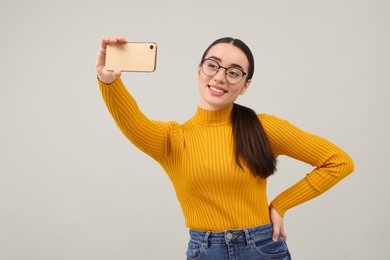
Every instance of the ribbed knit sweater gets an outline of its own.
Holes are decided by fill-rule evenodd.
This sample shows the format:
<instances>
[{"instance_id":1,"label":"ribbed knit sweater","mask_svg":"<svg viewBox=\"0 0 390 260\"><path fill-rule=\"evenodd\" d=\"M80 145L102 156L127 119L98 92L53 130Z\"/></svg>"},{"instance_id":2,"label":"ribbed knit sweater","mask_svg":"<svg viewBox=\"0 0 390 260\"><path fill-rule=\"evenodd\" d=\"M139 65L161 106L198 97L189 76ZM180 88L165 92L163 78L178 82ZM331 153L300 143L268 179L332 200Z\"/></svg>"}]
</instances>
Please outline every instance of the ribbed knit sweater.
<instances>
[{"instance_id":1,"label":"ribbed knit sweater","mask_svg":"<svg viewBox=\"0 0 390 260\"><path fill-rule=\"evenodd\" d=\"M124 86L120 78L109 84L105 84L99 81L100 88L105 102L117 125L123 133L134 145L153 158L162 166L171 180L182 209L187 227L195 230L222 231L229 229L240 229L262 225L270 222L269 205L266 194L266 188L267 180L260 177L254 177L245 166L241 168L237 165L234 157L232 131L230 115L233 106L217 111L209 111L198 108L195 115L182 125L176 122L161 122L148 119L140 110L136 102ZM271 143L275 157L285 155L307 163L313 166L313 170L300 181L276 197L272 202L272 206L283 216L288 209L319 195L327 190L353 171L354 165L350 157L342 150L330 142L318 136L305 132L286 121L267 114L259 114L258 117Z\"/></svg>"}]
</instances>

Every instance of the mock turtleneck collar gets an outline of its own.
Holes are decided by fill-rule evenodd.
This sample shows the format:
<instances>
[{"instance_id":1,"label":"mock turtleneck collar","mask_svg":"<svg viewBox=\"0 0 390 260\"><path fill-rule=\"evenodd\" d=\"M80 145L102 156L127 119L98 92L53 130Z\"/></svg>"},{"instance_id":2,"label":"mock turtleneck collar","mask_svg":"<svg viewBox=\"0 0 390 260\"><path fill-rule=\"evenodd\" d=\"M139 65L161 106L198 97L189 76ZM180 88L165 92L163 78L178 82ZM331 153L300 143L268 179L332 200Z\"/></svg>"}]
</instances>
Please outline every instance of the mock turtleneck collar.
<instances>
[{"instance_id":1,"label":"mock turtleneck collar","mask_svg":"<svg viewBox=\"0 0 390 260\"><path fill-rule=\"evenodd\" d=\"M231 105L225 109L213 111L209 110L205 110L199 107L198 108L196 113L194 117L197 123L208 125L215 125L224 124L230 122L231 113L233 106L234 105Z\"/></svg>"}]
</instances>

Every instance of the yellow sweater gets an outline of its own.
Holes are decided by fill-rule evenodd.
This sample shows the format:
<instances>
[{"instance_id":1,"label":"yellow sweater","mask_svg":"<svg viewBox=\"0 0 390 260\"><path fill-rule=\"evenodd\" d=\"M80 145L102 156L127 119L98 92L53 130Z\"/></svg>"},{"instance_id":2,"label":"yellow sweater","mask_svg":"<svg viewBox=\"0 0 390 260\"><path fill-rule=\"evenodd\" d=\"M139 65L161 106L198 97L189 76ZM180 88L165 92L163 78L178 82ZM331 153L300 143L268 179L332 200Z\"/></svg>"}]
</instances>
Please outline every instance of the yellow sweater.
<instances>
[{"instance_id":1,"label":"yellow sweater","mask_svg":"<svg viewBox=\"0 0 390 260\"><path fill-rule=\"evenodd\" d=\"M196 114L189 120L183 124L172 122L161 122L148 119L139 109L136 103L123 84L120 78L108 85L99 81L104 100L111 114L122 132L134 145L153 158L162 166L168 175L173 185L184 215L187 227L198 230L221 231L228 229L241 229L270 223L269 206L266 195L266 188L267 180L259 177L254 177L246 168L242 169L237 165L234 158L230 117L232 106L220 111L208 111L198 108ZM310 164L315 167L312 172L308 174L299 182L276 197L272 202L272 206L283 216L288 209L319 195L327 190L353 171L353 162L349 156L339 148L325 139L300 130L288 122L266 114L257 115L271 143L275 156L285 155Z\"/></svg>"}]
</instances>

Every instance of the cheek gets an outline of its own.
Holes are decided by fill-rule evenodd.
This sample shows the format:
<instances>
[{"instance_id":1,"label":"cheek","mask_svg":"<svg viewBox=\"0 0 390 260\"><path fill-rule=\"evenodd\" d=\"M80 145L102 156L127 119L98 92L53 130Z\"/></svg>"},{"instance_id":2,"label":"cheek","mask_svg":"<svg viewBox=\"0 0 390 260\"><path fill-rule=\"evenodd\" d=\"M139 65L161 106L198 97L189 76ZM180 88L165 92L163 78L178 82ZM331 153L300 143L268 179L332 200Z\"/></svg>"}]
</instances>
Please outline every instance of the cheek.
<instances>
[{"instance_id":1,"label":"cheek","mask_svg":"<svg viewBox=\"0 0 390 260\"><path fill-rule=\"evenodd\" d=\"M201 79L203 75L203 74L200 67L198 67L197 72L197 73L198 80L202 80Z\"/></svg>"},{"instance_id":2,"label":"cheek","mask_svg":"<svg viewBox=\"0 0 390 260\"><path fill-rule=\"evenodd\" d=\"M234 93L233 97L236 98L240 95L241 92L240 89L236 89L234 92Z\"/></svg>"},{"instance_id":3,"label":"cheek","mask_svg":"<svg viewBox=\"0 0 390 260\"><path fill-rule=\"evenodd\" d=\"M244 86L246 85L242 84L240 86L236 86L235 89L235 94L238 95L239 95L244 92L243 89L244 91Z\"/></svg>"},{"instance_id":4,"label":"cheek","mask_svg":"<svg viewBox=\"0 0 390 260\"><path fill-rule=\"evenodd\" d=\"M205 76L202 72L199 72L198 75L198 81L199 85L203 85L208 84L209 77Z\"/></svg>"},{"instance_id":5,"label":"cheek","mask_svg":"<svg viewBox=\"0 0 390 260\"><path fill-rule=\"evenodd\" d=\"M199 85L202 80L202 75L200 70L198 67L197 74L197 78L199 83Z\"/></svg>"},{"instance_id":6,"label":"cheek","mask_svg":"<svg viewBox=\"0 0 390 260\"><path fill-rule=\"evenodd\" d=\"M204 89L205 85L209 84L205 81L205 78L201 75L203 74L199 74L197 75L198 83L198 88L200 91Z\"/></svg>"}]
</instances>

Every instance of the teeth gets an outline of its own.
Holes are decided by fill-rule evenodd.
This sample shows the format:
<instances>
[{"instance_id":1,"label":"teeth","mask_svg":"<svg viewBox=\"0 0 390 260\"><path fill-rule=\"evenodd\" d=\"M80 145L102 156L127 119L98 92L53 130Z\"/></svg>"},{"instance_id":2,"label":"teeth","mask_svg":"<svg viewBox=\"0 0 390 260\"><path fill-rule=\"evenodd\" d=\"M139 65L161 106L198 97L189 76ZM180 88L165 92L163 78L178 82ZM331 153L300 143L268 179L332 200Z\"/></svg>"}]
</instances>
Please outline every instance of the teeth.
<instances>
[{"instance_id":1,"label":"teeth","mask_svg":"<svg viewBox=\"0 0 390 260\"><path fill-rule=\"evenodd\" d=\"M224 91L213 87L211 87L209 88L215 92L222 93L224 93Z\"/></svg>"}]
</instances>

